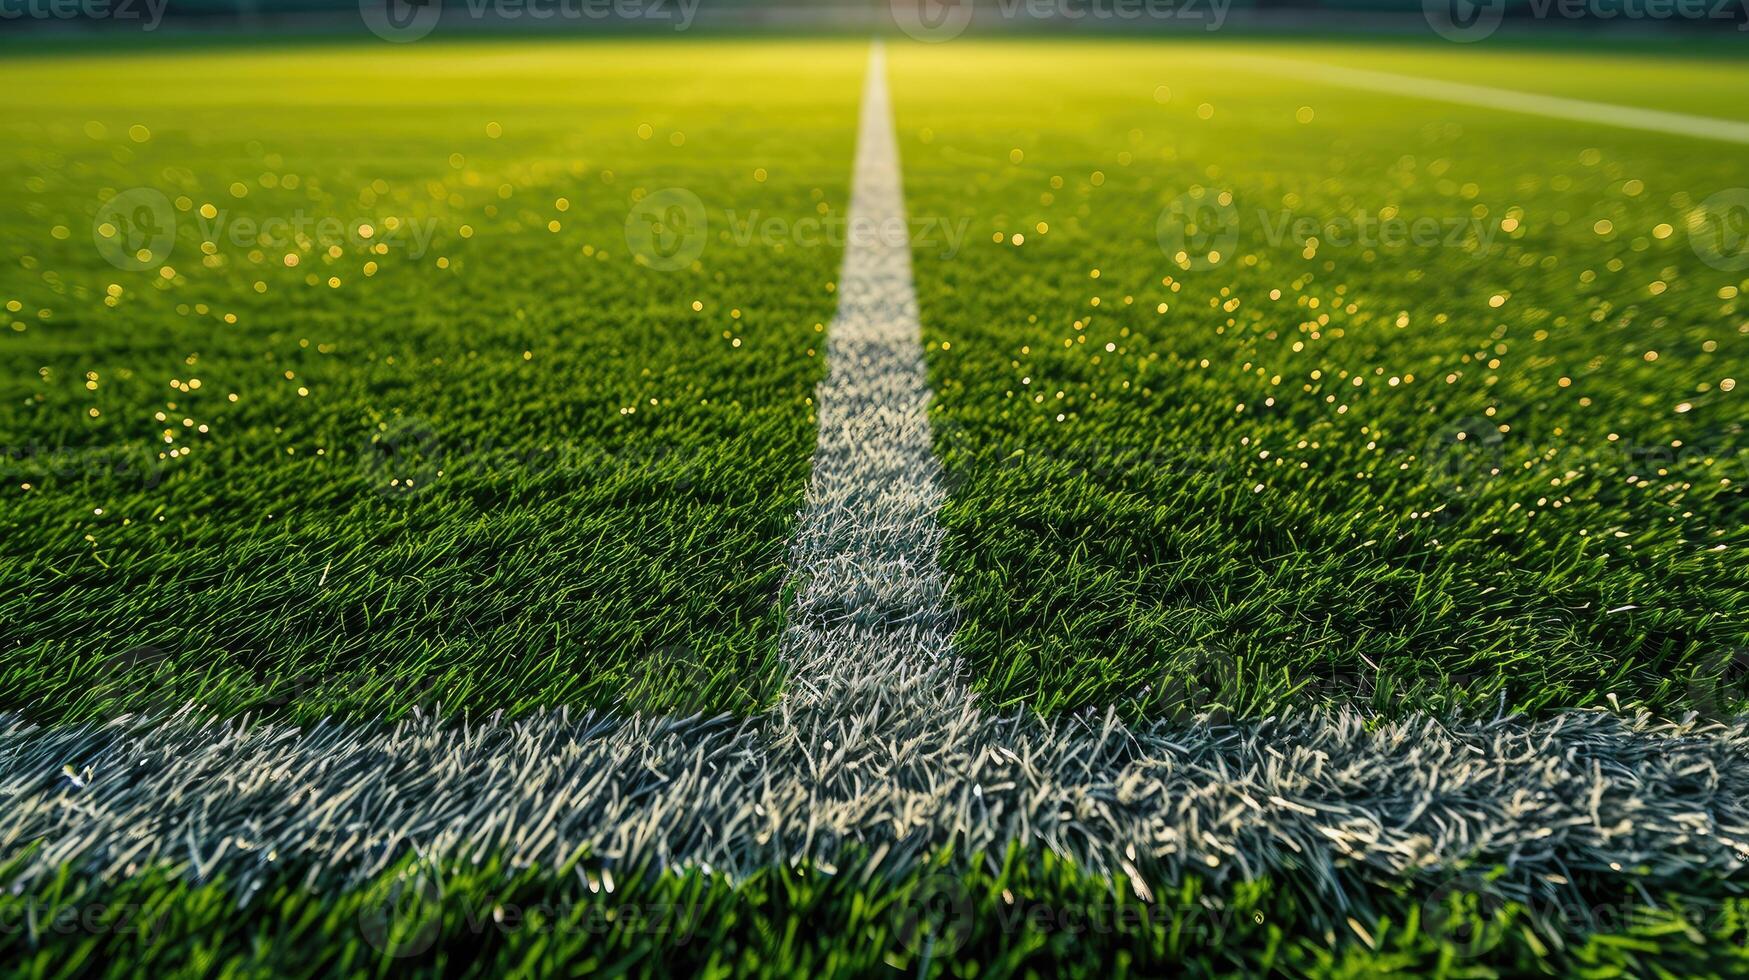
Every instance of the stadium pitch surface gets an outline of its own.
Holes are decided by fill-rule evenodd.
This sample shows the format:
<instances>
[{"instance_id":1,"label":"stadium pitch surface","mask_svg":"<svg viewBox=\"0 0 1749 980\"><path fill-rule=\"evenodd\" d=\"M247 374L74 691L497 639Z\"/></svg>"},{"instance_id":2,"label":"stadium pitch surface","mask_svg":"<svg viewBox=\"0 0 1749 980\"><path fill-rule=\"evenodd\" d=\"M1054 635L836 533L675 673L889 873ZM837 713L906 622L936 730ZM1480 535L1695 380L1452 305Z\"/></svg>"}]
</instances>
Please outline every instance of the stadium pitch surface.
<instances>
[{"instance_id":1,"label":"stadium pitch surface","mask_svg":"<svg viewBox=\"0 0 1749 980\"><path fill-rule=\"evenodd\" d=\"M108 964L156 972L506 969L633 972L1010 974L1030 970L1354 973L1561 970L1728 972L1742 954L1746 847L1741 459L1742 272L1706 226L1735 172L1732 119L1643 104L1643 117L1717 132L1595 124L1522 71L1516 109L1464 89L1430 122L1419 89L1378 93L1340 44L962 43L866 51L865 43L435 44L371 59L340 48L251 56L21 59L45 97L0 162L30 194L5 218L26 248L6 344L8 425L30 440L9 456L0 781L7 950L34 973ZM82 103L80 83L144 75L140 108ZM1378 48L1380 68L1441 79L1438 55ZM388 79L444 76L390 112ZM293 59L314 90L283 91Z\"/></svg>"}]
</instances>

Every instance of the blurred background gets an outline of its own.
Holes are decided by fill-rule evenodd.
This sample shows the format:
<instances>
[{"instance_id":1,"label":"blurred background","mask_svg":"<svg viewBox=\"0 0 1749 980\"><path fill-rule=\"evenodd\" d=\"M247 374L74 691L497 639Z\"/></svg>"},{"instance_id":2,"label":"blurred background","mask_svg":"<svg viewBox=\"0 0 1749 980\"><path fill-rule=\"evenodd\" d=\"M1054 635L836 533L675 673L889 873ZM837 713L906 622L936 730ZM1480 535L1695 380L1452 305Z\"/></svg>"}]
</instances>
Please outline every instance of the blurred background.
<instances>
[{"instance_id":1,"label":"blurred background","mask_svg":"<svg viewBox=\"0 0 1749 980\"><path fill-rule=\"evenodd\" d=\"M966 33L1194 33L1215 31L1432 34L1457 42L1474 42L1497 36L1567 34L1625 39L1655 34L1749 38L1749 0L1371 0L492 0L0 0L0 35L107 31L375 33L390 40L409 40L440 23L446 28L498 32L583 33L610 31L769 30L891 32L934 41Z\"/></svg>"}]
</instances>

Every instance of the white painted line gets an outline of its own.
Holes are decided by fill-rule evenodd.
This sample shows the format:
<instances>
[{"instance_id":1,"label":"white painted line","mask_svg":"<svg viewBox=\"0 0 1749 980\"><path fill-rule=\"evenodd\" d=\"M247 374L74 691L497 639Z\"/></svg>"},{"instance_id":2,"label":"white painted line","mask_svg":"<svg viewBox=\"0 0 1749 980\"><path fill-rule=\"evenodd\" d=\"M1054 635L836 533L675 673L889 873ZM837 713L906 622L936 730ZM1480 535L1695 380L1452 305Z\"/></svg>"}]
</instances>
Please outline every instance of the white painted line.
<instances>
[{"instance_id":1,"label":"white painted line","mask_svg":"<svg viewBox=\"0 0 1749 980\"><path fill-rule=\"evenodd\" d=\"M790 563L798 597L781 649L791 674L786 709L834 706L821 718L860 718L869 711L883 724L962 708L970 697L950 648L953 622L938 558L942 535L935 516L945 497L926 412L930 396L923 354L896 143L887 92L884 48L877 40L870 53L861 111L850 211L850 228L839 286L839 307L829 337L828 374L817 391L818 436L807 500L795 531Z\"/></svg>"},{"instance_id":2,"label":"white painted line","mask_svg":"<svg viewBox=\"0 0 1749 980\"><path fill-rule=\"evenodd\" d=\"M897 681L878 678L854 716L797 704L750 722L550 716L456 724L415 718L384 728L174 720L44 728L0 717L0 857L38 842L14 887L55 879L61 866L111 879L167 864L193 875L222 872L246 889L276 873L328 887L364 878L414 851L438 863L496 854L516 866L558 866L584 847L600 863L698 864L734 874L811 858L830 869L857 843L899 871L950 842L963 860L1001 854L1012 842L1073 857L1093 872L1123 871L1154 885L1193 874L1223 881L1269 875L1319 892L1337 909L1364 887L1470 866L1506 866L1502 889L1547 896L1564 890L1552 882L1625 870L1636 886L1658 891L1743 873L1749 853L1749 729L1671 725L1598 711L1574 711L1537 722L1443 724L1424 717L1382 722L1347 712L1228 724L1126 726L1106 716L1046 722L980 713L969 701L929 722L889 719L876 710ZM92 771L83 789L61 774L63 763Z\"/></svg>"},{"instance_id":3,"label":"white painted line","mask_svg":"<svg viewBox=\"0 0 1749 980\"><path fill-rule=\"evenodd\" d=\"M1380 94L1402 96L1594 124L1749 145L1749 122L1730 120L1533 93L1409 75L1264 56L1244 56L1234 60L1276 74Z\"/></svg>"},{"instance_id":4,"label":"white painted line","mask_svg":"<svg viewBox=\"0 0 1749 980\"><path fill-rule=\"evenodd\" d=\"M510 722L407 720L388 726L201 720L194 715L45 728L0 714L0 862L38 844L13 886L52 880L63 867L112 879L168 864L196 876L222 871L245 890L280 874L323 886L358 881L415 852L437 863L495 854L514 865L558 866L584 848L599 863L697 864L734 873L811 859L828 869L856 847L897 871L950 844L962 860L999 859L1011 843L1069 856L1093 872L1127 872L1141 888L1194 875L1225 881L1270 875L1318 893L1333 910L1367 887L1474 865L1507 867L1502 893L1524 897L1561 891L1557 883L1625 868L1639 887L1668 888L1743 871L1749 851L1749 731L1579 710L1540 721L1369 720L1351 712L1214 724L1127 726L1111 715L1057 719L986 713L966 686L950 645L951 615L939 566L941 484L929 440L926 387L905 234L855 235L847 248L827 377L819 389L819 447L793 550L797 604L781 646L792 680L773 712L752 720L657 719L559 712ZM903 227L904 211L880 49L874 48L864 100L852 208L852 228Z\"/></svg>"}]
</instances>

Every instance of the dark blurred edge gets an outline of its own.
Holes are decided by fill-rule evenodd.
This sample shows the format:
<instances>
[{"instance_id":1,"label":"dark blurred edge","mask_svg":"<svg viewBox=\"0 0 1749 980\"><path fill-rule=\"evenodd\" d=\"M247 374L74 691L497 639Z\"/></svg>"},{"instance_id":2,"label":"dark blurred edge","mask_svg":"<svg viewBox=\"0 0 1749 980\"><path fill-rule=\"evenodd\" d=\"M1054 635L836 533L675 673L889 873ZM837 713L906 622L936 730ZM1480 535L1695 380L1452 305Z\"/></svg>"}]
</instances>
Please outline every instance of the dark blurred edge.
<instances>
[{"instance_id":1,"label":"dark blurred edge","mask_svg":"<svg viewBox=\"0 0 1749 980\"><path fill-rule=\"evenodd\" d=\"M894 6L924 4L932 16L959 3L974 8L964 35L1039 34L1111 35L1174 34L1195 36L1215 33L1419 36L1433 39L1425 4L1455 4L1466 8L1501 7L1504 22L1495 41L1554 39L1561 35L1613 42L1709 37L1730 46L1705 45L1709 55L1749 52L1749 0L1483 0L1479 5L1467 0L945 0L511 0L411 0L441 8L440 30L448 34L675 34L684 31L731 32L901 34L895 23ZM384 6L409 0L0 0L0 38L157 33L278 36L283 34L366 35L360 5ZM1126 6L1131 10L1176 8L1175 15L1090 16L1086 11ZM1705 10L1701 16L1631 14L1661 5ZM1036 16L1039 5L1082 12L1077 16ZM531 11L562 7L574 13L537 18ZM143 28L148 6L159 12L150 28ZM684 27L678 26L680 8L690 11ZM1572 4L1585 8L1574 16Z\"/></svg>"}]
</instances>

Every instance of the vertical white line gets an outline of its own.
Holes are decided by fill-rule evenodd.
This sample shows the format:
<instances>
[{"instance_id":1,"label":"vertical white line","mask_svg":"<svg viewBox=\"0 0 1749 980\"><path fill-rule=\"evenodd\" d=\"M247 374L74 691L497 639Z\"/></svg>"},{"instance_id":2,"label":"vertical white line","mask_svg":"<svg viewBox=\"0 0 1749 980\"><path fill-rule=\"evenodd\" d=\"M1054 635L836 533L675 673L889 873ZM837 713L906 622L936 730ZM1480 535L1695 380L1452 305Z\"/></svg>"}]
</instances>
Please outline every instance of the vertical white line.
<instances>
[{"instance_id":1,"label":"vertical white line","mask_svg":"<svg viewBox=\"0 0 1749 980\"><path fill-rule=\"evenodd\" d=\"M791 674L787 707L827 706L838 721L873 713L886 722L940 705L962 712L969 700L951 651L952 617L938 560L942 535L935 516L945 496L926 414L930 397L922 348L896 142L888 98L883 47L877 40L871 48L864 88L838 309L829 337L828 374L817 391L818 439L806 503L795 532L790 566L798 594L782 647Z\"/></svg>"}]
</instances>

